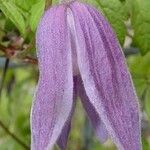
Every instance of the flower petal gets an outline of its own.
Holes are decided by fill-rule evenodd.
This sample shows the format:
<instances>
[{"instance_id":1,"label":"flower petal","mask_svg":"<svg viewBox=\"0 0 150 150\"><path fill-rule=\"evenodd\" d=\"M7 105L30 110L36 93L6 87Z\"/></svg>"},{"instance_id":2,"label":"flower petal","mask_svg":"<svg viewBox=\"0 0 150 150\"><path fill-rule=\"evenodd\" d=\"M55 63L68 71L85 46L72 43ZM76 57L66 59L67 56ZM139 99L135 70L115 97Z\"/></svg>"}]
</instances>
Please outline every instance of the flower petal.
<instances>
[{"instance_id":1,"label":"flower petal","mask_svg":"<svg viewBox=\"0 0 150 150\"><path fill-rule=\"evenodd\" d=\"M73 98L74 96L73 101L74 99L72 109L67 121L64 127L58 140L57 143L61 150L65 150L67 145L67 142L71 127L71 120L75 109L77 97L77 76L75 76L74 79L74 91Z\"/></svg>"},{"instance_id":2,"label":"flower petal","mask_svg":"<svg viewBox=\"0 0 150 150\"><path fill-rule=\"evenodd\" d=\"M44 15L39 25L36 38L37 44L39 65L40 75L36 93L35 94L35 99L33 103L31 117L31 123L32 141L31 150L50 150L53 146L57 140L64 126L71 111L73 100L73 83L72 62L70 40L69 40L66 18L66 7L63 5L59 5L61 6L54 7L48 10Z\"/></svg>"},{"instance_id":3,"label":"flower petal","mask_svg":"<svg viewBox=\"0 0 150 150\"><path fill-rule=\"evenodd\" d=\"M81 99L81 101L83 105L83 106L85 109L88 116L95 131L96 136L99 138L100 142L104 143L108 138L108 134L107 133L106 128L101 119L100 118L99 114L98 114L93 106L90 101L86 94L82 81L81 77L80 79L79 77L78 85L79 95Z\"/></svg>"},{"instance_id":4,"label":"flower petal","mask_svg":"<svg viewBox=\"0 0 150 150\"><path fill-rule=\"evenodd\" d=\"M104 17L93 8L89 6L76 2L72 3L70 7L73 13L75 21L74 22L76 28L73 30L76 30L77 55L79 68L86 92L92 105L96 108L95 109L100 116L105 125L107 130L111 136L118 149L123 150L130 150L128 149L137 150L141 150L140 128L139 107L137 101L137 97L135 93L129 72L126 65L124 56L116 38L110 26Z\"/></svg>"},{"instance_id":5,"label":"flower petal","mask_svg":"<svg viewBox=\"0 0 150 150\"><path fill-rule=\"evenodd\" d=\"M61 134L58 140L57 141L58 147L59 145L60 150L65 150L67 145L67 142L71 127L71 122L72 116L69 116L69 117L63 129L62 130Z\"/></svg>"}]
</instances>

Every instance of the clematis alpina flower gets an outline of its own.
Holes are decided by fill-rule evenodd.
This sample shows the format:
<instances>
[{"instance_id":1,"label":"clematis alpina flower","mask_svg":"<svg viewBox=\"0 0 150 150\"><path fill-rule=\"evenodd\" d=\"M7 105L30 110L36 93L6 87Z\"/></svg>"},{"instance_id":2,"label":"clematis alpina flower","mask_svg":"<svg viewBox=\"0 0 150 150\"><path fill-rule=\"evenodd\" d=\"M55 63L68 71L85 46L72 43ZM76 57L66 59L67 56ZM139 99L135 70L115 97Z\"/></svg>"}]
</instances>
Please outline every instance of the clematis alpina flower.
<instances>
[{"instance_id":1,"label":"clematis alpina flower","mask_svg":"<svg viewBox=\"0 0 150 150\"><path fill-rule=\"evenodd\" d=\"M71 1L53 7L47 10L42 18L38 27L36 36L37 52L38 57L40 74L34 102L32 107L31 120L32 144L31 143L32 150L51 150L56 142L59 145L60 149L64 150L66 146L69 133L71 126L71 120L75 105L77 96L79 96L95 131L98 138L103 142L110 136L119 150L141 150L140 127L140 121L137 97L134 90L130 75L128 71L123 53L113 32L111 27L103 15L94 8L86 4L81 3L77 1Z\"/></svg>"}]
</instances>

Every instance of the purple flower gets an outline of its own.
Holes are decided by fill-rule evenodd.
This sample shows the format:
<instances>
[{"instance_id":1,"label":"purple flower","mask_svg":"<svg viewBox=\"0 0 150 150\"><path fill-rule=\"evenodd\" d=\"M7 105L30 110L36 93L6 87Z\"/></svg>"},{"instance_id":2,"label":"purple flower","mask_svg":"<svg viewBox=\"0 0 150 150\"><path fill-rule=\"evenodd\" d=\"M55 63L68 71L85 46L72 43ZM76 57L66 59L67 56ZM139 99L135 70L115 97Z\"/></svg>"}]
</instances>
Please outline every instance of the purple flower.
<instances>
[{"instance_id":1,"label":"purple flower","mask_svg":"<svg viewBox=\"0 0 150 150\"><path fill-rule=\"evenodd\" d=\"M140 121L138 104L137 99L131 78L126 65L124 56L114 33L113 32L111 27L103 15L91 6L75 1L69 3L65 3L51 8L47 10L41 20L37 30L36 41L38 52L39 67L40 73L39 80L32 108L31 119L32 145L31 143L32 150L51 150L56 142L59 146L61 150L65 149L69 132L70 131L72 114L73 114L77 96L79 96L96 133L97 137L103 142L110 136L119 150L141 150L140 127Z\"/></svg>"}]
</instances>

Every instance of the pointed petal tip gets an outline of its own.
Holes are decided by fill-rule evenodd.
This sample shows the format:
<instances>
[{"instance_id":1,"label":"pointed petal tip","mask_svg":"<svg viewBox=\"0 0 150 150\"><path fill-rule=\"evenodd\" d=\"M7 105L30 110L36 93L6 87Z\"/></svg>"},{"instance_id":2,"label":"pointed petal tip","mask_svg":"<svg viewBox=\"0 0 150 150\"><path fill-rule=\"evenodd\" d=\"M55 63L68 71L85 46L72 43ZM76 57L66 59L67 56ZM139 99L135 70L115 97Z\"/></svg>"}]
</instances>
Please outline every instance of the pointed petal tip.
<instances>
[{"instance_id":1,"label":"pointed petal tip","mask_svg":"<svg viewBox=\"0 0 150 150\"><path fill-rule=\"evenodd\" d=\"M59 147L61 150L65 150L67 146L67 142L71 128L71 122L75 109L77 98L77 92L78 94L77 87L77 78L78 80L77 76L74 76L73 79L73 104L71 112L66 122L64 127L61 132L61 133L57 141L57 143Z\"/></svg>"}]
</instances>

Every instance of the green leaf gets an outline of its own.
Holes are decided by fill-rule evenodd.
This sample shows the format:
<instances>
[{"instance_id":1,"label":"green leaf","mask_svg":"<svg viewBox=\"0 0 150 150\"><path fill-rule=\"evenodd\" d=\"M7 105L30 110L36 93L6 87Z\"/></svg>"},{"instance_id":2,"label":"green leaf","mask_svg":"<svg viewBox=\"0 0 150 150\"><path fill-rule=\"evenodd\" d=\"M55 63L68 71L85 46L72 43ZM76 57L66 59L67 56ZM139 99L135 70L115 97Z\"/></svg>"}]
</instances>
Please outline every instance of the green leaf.
<instances>
[{"instance_id":1,"label":"green leaf","mask_svg":"<svg viewBox=\"0 0 150 150\"><path fill-rule=\"evenodd\" d=\"M45 5L45 1L44 0L40 0L40 1L32 6L31 11L31 15L29 23L32 31L35 31L39 22L42 15L44 11Z\"/></svg>"},{"instance_id":2,"label":"green leaf","mask_svg":"<svg viewBox=\"0 0 150 150\"><path fill-rule=\"evenodd\" d=\"M139 97L141 97L144 91L147 87L150 87L150 66L149 68L150 64L150 52L148 53L144 56L138 55L130 56L128 59L128 64L130 71L131 72L134 83Z\"/></svg>"},{"instance_id":3,"label":"green leaf","mask_svg":"<svg viewBox=\"0 0 150 150\"><path fill-rule=\"evenodd\" d=\"M149 68L150 64L150 52L148 53L146 53L148 54L144 56L138 55L130 56L128 59L129 66L134 77L139 78L143 78L147 79L145 78L150 78L150 66Z\"/></svg>"},{"instance_id":4,"label":"green leaf","mask_svg":"<svg viewBox=\"0 0 150 150\"><path fill-rule=\"evenodd\" d=\"M24 10L29 11L31 9L32 5L33 5L39 0L14 0L15 4Z\"/></svg>"},{"instance_id":5,"label":"green leaf","mask_svg":"<svg viewBox=\"0 0 150 150\"><path fill-rule=\"evenodd\" d=\"M5 22L5 30L9 32L9 31L13 31L15 29L15 25L13 23L10 19L6 19Z\"/></svg>"},{"instance_id":6,"label":"green leaf","mask_svg":"<svg viewBox=\"0 0 150 150\"><path fill-rule=\"evenodd\" d=\"M150 52L150 10L149 12L150 6L150 0L133 0L135 1L128 0L131 6L131 20L134 31L133 44L140 49L141 54L146 54L149 50Z\"/></svg>"},{"instance_id":7,"label":"green leaf","mask_svg":"<svg viewBox=\"0 0 150 150\"><path fill-rule=\"evenodd\" d=\"M124 4L122 3L118 0L94 0L96 1L90 0L85 0L92 5L93 5L104 13L104 15L105 15L112 26L117 35L118 38L121 44L122 45L123 45L125 38L126 32L126 28L124 22L126 19L127 21L127 12Z\"/></svg>"},{"instance_id":8,"label":"green leaf","mask_svg":"<svg viewBox=\"0 0 150 150\"><path fill-rule=\"evenodd\" d=\"M22 35L26 34L25 33L25 22L23 17L19 11L17 6L11 1L5 1L1 0L0 4L0 8L1 10L5 15L7 17L12 21L19 30Z\"/></svg>"}]
</instances>

